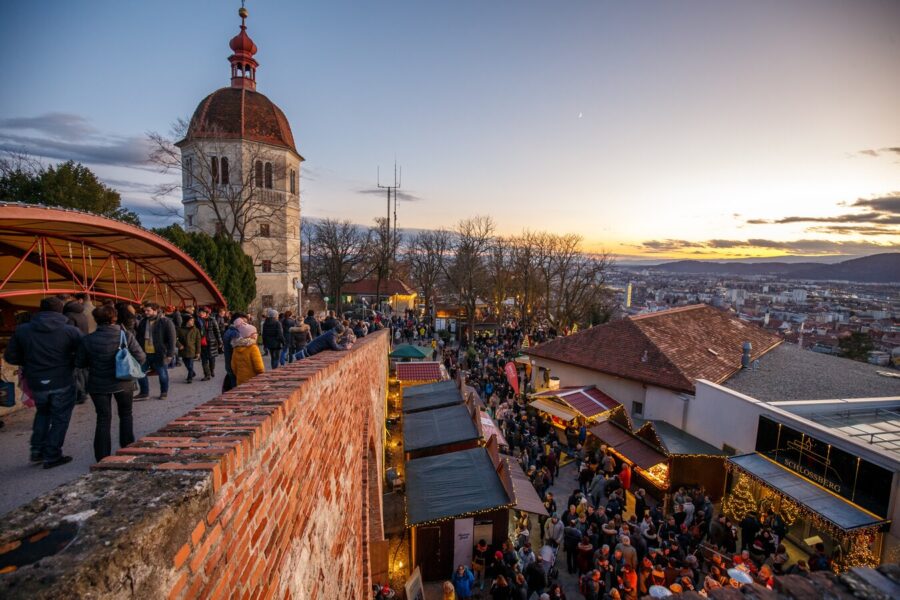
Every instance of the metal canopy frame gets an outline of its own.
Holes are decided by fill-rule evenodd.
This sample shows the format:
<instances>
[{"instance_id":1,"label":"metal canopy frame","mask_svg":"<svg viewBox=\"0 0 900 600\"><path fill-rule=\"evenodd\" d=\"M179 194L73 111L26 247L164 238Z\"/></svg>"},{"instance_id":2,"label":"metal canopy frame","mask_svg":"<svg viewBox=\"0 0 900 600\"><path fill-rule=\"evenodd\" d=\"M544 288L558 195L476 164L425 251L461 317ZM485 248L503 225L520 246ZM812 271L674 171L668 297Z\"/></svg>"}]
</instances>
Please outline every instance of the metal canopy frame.
<instances>
[{"instance_id":1,"label":"metal canopy frame","mask_svg":"<svg viewBox=\"0 0 900 600\"><path fill-rule=\"evenodd\" d=\"M34 205L0 203L0 300L17 305L35 305L41 296L84 292L94 296L139 304L149 299L164 305L204 304L226 306L226 301L212 280L192 258L163 238L141 228L89 213Z\"/></svg>"}]
</instances>

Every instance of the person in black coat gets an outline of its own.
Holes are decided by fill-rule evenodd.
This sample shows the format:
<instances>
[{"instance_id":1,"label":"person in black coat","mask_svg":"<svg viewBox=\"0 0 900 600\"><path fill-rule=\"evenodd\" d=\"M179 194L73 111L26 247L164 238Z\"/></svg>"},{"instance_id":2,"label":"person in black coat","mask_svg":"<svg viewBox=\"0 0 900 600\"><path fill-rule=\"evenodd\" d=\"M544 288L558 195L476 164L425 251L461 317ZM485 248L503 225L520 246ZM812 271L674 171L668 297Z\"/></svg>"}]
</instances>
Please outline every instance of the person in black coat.
<instances>
[{"instance_id":1,"label":"person in black coat","mask_svg":"<svg viewBox=\"0 0 900 600\"><path fill-rule=\"evenodd\" d=\"M308 343L306 347L295 355L295 360L299 360L311 356L328 349L339 351L348 350L347 346L339 343L338 340L344 332L344 325L338 324L332 329L326 331Z\"/></svg>"},{"instance_id":2,"label":"person in black coat","mask_svg":"<svg viewBox=\"0 0 900 600\"><path fill-rule=\"evenodd\" d=\"M81 301L77 300L70 300L64 304L63 314L67 318L69 323L79 329L82 335L87 335L90 331L90 325L89 320L84 311L85 307ZM76 368L74 372L75 382L77 391L76 404L82 404L86 401L87 395L85 384L87 378L87 374L82 368Z\"/></svg>"},{"instance_id":3,"label":"person in black coat","mask_svg":"<svg viewBox=\"0 0 900 600\"><path fill-rule=\"evenodd\" d=\"M80 341L81 333L77 328L68 324L63 313L63 301L55 296L41 299L40 310L29 322L18 326L11 337L4 353L4 361L22 367L34 399L36 408L31 439L31 462L44 462L44 468L50 468L71 462L71 457L62 455L62 449L77 394L74 382L74 357Z\"/></svg>"},{"instance_id":4,"label":"person in black coat","mask_svg":"<svg viewBox=\"0 0 900 600\"><path fill-rule=\"evenodd\" d=\"M263 345L269 352L271 359L271 369L277 369L281 364L281 350L285 345L285 338L282 325L277 318L277 312L273 309L268 309L266 318L262 326L262 339Z\"/></svg>"},{"instance_id":5,"label":"person in black coat","mask_svg":"<svg viewBox=\"0 0 900 600\"><path fill-rule=\"evenodd\" d=\"M224 348L223 340L216 319L210 315L210 309L207 307L201 307L197 312L197 317L195 322L201 333L201 363L204 373L203 382L215 377L215 371L216 357L223 352Z\"/></svg>"},{"instance_id":6,"label":"person in black coat","mask_svg":"<svg viewBox=\"0 0 900 600\"><path fill-rule=\"evenodd\" d=\"M177 341L175 327L171 320L164 316L157 303L147 303L144 307L144 317L137 326L135 336L139 344L145 352L146 358L144 365L145 372L151 369L155 370L160 382L160 400L166 399L169 385L168 366L175 354ZM147 376L138 380L140 391L134 399L146 399L149 395L149 381Z\"/></svg>"},{"instance_id":7,"label":"person in black coat","mask_svg":"<svg viewBox=\"0 0 900 600\"><path fill-rule=\"evenodd\" d=\"M146 355L133 335L117 325L117 310L109 304L94 309L93 316L97 324L96 331L82 338L76 356L75 363L77 367L87 369L89 374L86 387L94 404L97 416L94 440L94 455L98 462L112 453L111 442L111 399L115 397L119 419L119 446L125 447L134 441L132 409L133 395L133 382L129 380L121 380L116 377L116 354L121 346L124 335L124 345L135 359L142 364L146 359Z\"/></svg>"},{"instance_id":8,"label":"person in black coat","mask_svg":"<svg viewBox=\"0 0 900 600\"><path fill-rule=\"evenodd\" d=\"M306 324L310 327L310 334L313 339L321 335L322 331L321 327L318 321L315 317L315 314L313 310L309 310L305 319L304 322Z\"/></svg>"}]
</instances>

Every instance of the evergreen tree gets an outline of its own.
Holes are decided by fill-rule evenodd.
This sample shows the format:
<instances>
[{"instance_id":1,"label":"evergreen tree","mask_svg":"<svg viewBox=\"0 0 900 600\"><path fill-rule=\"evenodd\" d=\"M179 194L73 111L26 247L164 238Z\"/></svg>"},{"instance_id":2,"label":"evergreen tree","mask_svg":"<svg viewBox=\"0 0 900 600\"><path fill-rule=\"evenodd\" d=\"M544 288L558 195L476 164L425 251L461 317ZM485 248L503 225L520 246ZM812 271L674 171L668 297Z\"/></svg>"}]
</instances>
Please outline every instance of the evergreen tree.
<instances>
[{"instance_id":1,"label":"evergreen tree","mask_svg":"<svg viewBox=\"0 0 900 600\"><path fill-rule=\"evenodd\" d=\"M868 334L859 332L853 332L847 337L839 339L839 346L844 356L851 359L861 361L866 361L868 357L868 353L873 350L873 343L871 338Z\"/></svg>"},{"instance_id":2,"label":"evergreen tree","mask_svg":"<svg viewBox=\"0 0 900 600\"><path fill-rule=\"evenodd\" d=\"M177 246L194 259L210 276L216 284L232 310L246 310L256 295L256 280L254 267L251 259L243 251L238 243L227 236L220 234L213 237L201 232L185 232L178 224L154 230L159 235Z\"/></svg>"},{"instance_id":3,"label":"evergreen tree","mask_svg":"<svg viewBox=\"0 0 900 600\"><path fill-rule=\"evenodd\" d=\"M757 510L757 504L752 492L750 480L748 476L735 474L737 480L732 489L730 494L723 500L722 509L725 514L737 522L743 519L749 512Z\"/></svg>"},{"instance_id":4,"label":"evergreen tree","mask_svg":"<svg viewBox=\"0 0 900 600\"><path fill-rule=\"evenodd\" d=\"M89 168L72 160L53 166L45 167L36 162L25 159L6 158L0 161L0 201L19 202L67 208L85 211L115 219L140 227L140 220L135 213L122 207L119 193L101 182Z\"/></svg>"}]
</instances>

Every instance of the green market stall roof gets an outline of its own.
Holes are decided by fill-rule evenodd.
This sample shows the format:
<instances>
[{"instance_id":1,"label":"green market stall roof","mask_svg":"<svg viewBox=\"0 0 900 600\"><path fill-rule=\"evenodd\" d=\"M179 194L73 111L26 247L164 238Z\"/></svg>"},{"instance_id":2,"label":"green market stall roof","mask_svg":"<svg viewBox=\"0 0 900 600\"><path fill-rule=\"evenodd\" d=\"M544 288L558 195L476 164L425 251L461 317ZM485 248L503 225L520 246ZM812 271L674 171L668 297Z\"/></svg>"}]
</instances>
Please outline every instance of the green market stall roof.
<instances>
[{"instance_id":1,"label":"green market stall roof","mask_svg":"<svg viewBox=\"0 0 900 600\"><path fill-rule=\"evenodd\" d=\"M470 408L465 405L459 404L446 407L405 414L403 425L403 443L405 452L415 452L448 445L478 440L482 437Z\"/></svg>"},{"instance_id":2,"label":"green market stall roof","mask_svg":"<svg viewBox=\"0 0 900 600\"><path fill-rule=\"evenodd\" d=\"M405 389L403 395L403 413L416 413L422 411L430 410L452 406L464 403L464 399L460 391L453 382L446 382L453 384L439 389L431 393L408 396Z\"/></svg>"},{"instance_id":3,"label":"green market stall roof","mask_svg":"<svg viewBox=\"0 0 900 600\"><path fill-rule=\"evenodd\" d=\"M389 356L396 359L403 359L407 358L412 359L425 359L430 353L418 347L406 344L398 346L391 352Z\"/></svg>"},{"instance_id":4,"label":"green market stall roof","mask_svg":"<svg viewBox=\"0 0 900 600\"><path fill-rule=\"evenodd\" d=\"M407 525L415 525L453 518L458 518L502 508L509 508L513 502L506 490L487 449L481 447L413 460L406 462L407 498Z\"/></svg>"}]
</instances>

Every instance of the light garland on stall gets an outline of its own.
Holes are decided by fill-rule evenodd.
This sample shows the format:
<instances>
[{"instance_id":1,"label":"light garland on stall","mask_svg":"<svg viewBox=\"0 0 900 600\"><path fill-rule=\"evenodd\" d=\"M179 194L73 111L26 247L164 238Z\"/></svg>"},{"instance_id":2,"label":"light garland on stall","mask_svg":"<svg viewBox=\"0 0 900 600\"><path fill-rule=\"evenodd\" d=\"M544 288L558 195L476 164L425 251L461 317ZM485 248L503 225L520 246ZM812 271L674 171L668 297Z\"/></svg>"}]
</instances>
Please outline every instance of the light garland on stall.
<instances>
[{"instance_id":1,"label":"light garland on stall","mask_svg":"<svg viewBox=\"0 0 900 600\"><path fill-rule=\"evenodd\" d=\"M852 537L850 541L850 550L842 560L840 566L841 570L847 570L854 567L865 567L874 568L880 565L879 557L875 556L870 547L873 541L869 534L863 533Z\"/></svg>"},{"instance_id":2,"label":"light garland on stall","mask_svg":"<svg viewBox=\"0 0 900 600\"><path fill-rule=\"evenodd\" d=\"M832 537L849 544L850 550L841 560L834 563L833 567L836 572L841 572L855 566L876 566L880 564L879 560L870 549L874 536L881 531L883 525L876 525L849 531L844 529L816 512L797 502L777 489L771 487L762 479L752 474L742 470L730 463L726 463L726 469L734 473L738 478L738 482L733 489L732 493L747 480L751 480L756 483L762 485L765 490L781 499L781 511L786 523L790 525L798 519L803 519L811 522L817 528L826 532ZM723 500L722 511L731 516L727 507L730 503L731 495ZM746 488L749 489L749 481Z\"/></svg>"},{"instance_id":3,"label":"light garland on stall","mask_svg":"<svg viewBox=\"0 0 900 600\"><path fill-rule=\"evenodd\" d=\"M441 518L410 524L407 515L405 515L406 528L426 525L431 525L454 521L457 519L471 517L496 511L506 509L514 509L516 504L510 503L509 504L501 505L482 510L462 513L447 517Z\"/></svg>"}]
</instances>

